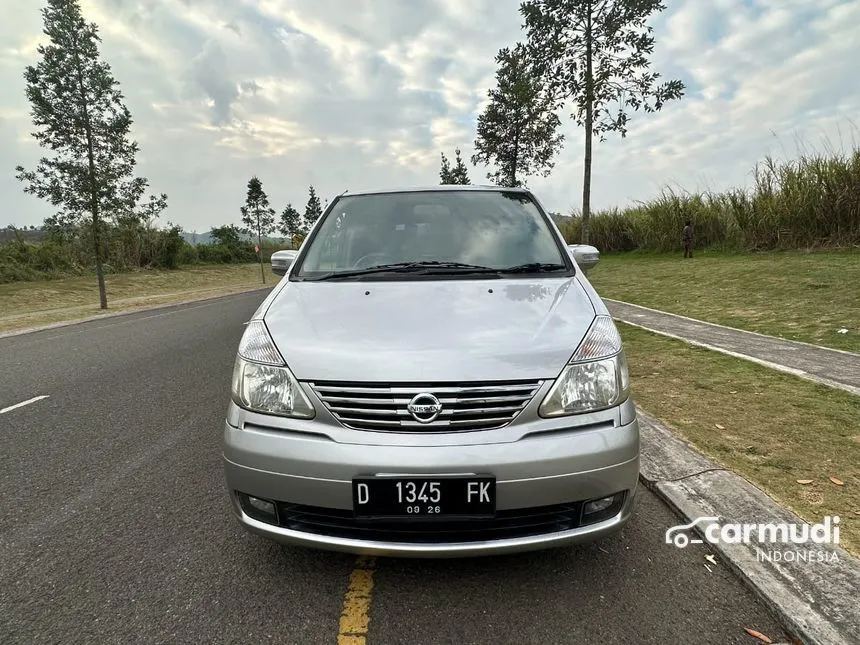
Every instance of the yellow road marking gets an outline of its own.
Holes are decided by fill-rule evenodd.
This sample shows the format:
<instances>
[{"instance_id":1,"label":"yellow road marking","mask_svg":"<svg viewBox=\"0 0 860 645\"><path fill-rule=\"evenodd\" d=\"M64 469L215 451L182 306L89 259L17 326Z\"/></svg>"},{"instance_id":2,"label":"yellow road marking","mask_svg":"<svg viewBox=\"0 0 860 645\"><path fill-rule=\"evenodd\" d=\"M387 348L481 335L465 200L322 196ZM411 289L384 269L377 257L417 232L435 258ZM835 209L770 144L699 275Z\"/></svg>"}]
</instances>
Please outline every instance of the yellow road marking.
<instances>
[{"instance_id":1,"label":"yellow road marking","mask_svg":"<svg viewBox=\"0 0 860 645\"><path fill-rule=\"evenodd\" d=\"M350 576L349 586L343 602L343 608L339 623L338 645L366 645L366 636L369 627L371 598L373 586L373 573L375 566L375 557L360 556L357 560L354 568Z\"/></svg>"}]
</instances>

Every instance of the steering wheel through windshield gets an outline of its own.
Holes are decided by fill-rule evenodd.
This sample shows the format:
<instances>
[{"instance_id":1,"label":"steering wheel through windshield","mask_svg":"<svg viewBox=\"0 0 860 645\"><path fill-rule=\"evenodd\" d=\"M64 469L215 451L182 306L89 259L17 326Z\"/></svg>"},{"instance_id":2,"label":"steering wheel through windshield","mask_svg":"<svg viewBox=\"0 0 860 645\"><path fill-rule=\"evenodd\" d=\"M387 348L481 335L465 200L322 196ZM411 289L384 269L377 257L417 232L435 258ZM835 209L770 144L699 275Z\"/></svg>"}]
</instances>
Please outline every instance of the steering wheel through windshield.
<instances>
[{"instance_id":1,"label":"steering wheel through windshield","mask_svg":"<svg viewBox=\"0 0 860 645\"><path fill-rule=\"evenodd\" d=\"M395 259L385 252L374 252L365 255L358 259L352 266L353 269L360 269L367 268L381 264L386 264L393 263ZM373 262L369 262L369 259L378 258L382 261Z\"/></svg>"}]
</instances>

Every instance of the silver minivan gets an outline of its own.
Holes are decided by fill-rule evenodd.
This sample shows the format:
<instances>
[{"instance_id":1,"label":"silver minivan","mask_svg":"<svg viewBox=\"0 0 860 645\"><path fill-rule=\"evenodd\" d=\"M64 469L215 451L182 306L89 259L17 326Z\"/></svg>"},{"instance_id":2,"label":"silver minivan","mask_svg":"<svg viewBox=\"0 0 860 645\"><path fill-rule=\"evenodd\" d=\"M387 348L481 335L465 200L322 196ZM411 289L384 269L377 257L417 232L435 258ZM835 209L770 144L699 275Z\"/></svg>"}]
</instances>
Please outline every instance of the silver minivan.
<instances>
[{"instance_id":1,"label":"silver minivan","mask_svg":"<svg viewBox=\"0 0 860 645\"><path fill-rule=\"evenodd\" d=\"M576 263L556 225L530 190L485 186L438 186L343 194L333 200L311 230L284 275L246 325L236 357L223 436L223 456L227 489L237 519L245 529L283 543L364 554L429 557L484 555L560 546L603 538L619 531L630 518L638 481L640 440L623 345L610 313Z\"/></svg>"}]
</instances>

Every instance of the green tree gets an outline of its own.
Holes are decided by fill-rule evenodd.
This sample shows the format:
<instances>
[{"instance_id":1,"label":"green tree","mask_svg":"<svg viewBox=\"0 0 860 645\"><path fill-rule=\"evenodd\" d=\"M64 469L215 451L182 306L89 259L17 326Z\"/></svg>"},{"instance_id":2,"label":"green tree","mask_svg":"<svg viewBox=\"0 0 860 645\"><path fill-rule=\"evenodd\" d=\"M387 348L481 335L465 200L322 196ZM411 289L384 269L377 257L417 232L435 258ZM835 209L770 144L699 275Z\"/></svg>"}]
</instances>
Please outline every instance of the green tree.
<instances>
[{"instance_id":1,"label":"green tree","mask_svg":"<svg viewBox=\"0 0 860 645\"><path fill-rule=\"evenodd\" d=\"M630 111L658 112L667 101L682 98L685 87L681 80L660 81L661 75L650 70L650 57L654 48L653 28L645 23L652 14L665 10L665 5L659 0L526 0L521 6L531 63L538 70L552 96L562 103L573 102L572 119L585 130L584 171L582 209L582 243L589 243L590 193L592 165L592 139L596 134L602 142L607 132L615 132L626 137Z\"/></svg>"},{"instance_id":2,"label":"green tree","mask_svg":"<svg viewBox=\"0 0 860 645\"><path fill-rule=\"evenodd\" d=\"M271 233L275 226L275 211L270 206L268 197L263 189L261 180L254 175L247 184L246 202L240 209L245 233L257 236L257 253L260 265L262 281L265 285L265 275L262 252L263 250L262 237Z\"/></svg>"},{"instance_id":3,"label":"green tree","mask_svg":"<svg viewBox=\"0 0 860 645\"><path fill-rule=\"evenodd\" d=\"M112 243L113 252L109 257L120 266L126 267L131 266L138 267L150 265L159 253L155 251L156 247L163 249L160 244L173 234L154 229L155 221L167 207L167 194L157 195L151 195L147 201L141 204L135 209L126 209L114 215L113 220L115 227L111 230L106 231ZM178 250L176 255L170 256L170 260L165 260L166 256L159 256L163 261L159 266L171 266L178 257Z\"/></svg>"},{"instance_id":4,"label":"green tree","mask_svg":"<svg viewBox=\"0 0 860 645\"><path fill-rule=\"evenodd\" d=\"M217 242L217 243L226 247L232 251L238 250L242 243L241 236L242 230L231 224L219 227L214 227L210 230L210 234Z\"/></svg>"},{"instance_id":5,"label":"green tree","mask_svg":"<svg viewBox=\"0 0 860 645\"><path fill-rule=\"evenodd\" d=\"M279 231L283 236L288 238L292 244L296 238L302 234L302 215L289 203L281 214L279 224Z\"/></svg>"},{"instance_id":6,"label":"green tree","mask_svg":"<svg viewBox=\"0 0 860 645\"><path fill-rule=\"evenodd\" d=\"M297 232L298 238L293 238L299 241L295 243L300 243L308 234L309 230L309 226L307 221L305 220L304 216L302 216Z\"/></svg>"},{"instance_id":7,"label":"green tree","mask_svg":"<svg viewBox=\"0 0 860 645\"><path fill-rule=\"evenodd\" d=\"M159 195L151 195L148 201L141 205L138 210L139 218L145 223L151 222L158 218L163 211L167 208L167 195L163 193Z\"/></svg>"},{"instance_id":8,"label":"green tree","mask_svg":"<svg viewBox=\"0 0 860 645\"><path fill-rule=\"evenodd\" d=\"M467 169L461 157L461 152L458 147L455 151L455 164L452 173L452 183L460 185L467 185L471 184Z\"/></svg>"},{"instance_id":9,"label":"green tree","mask_svg":"<svg viewBox=\"0 0 860 645\"><path fill-rule=\"evenodd\" d=\"M320 200L312 184L309 188L309 198L305 208L304 217L303 235L306 235L308 231L320 217L322 213L322 209Z\"/></svg>"},{"instance_id":10,"label":"green tree","mask_svg":"<svg viewBox=\"0 0 860 645\"><path fill-rule=\"evenodd\" d=\"M455 163L453 168L444 153L441 152L440 185L469 185L470 181L467 169L461 157L461 152L458 147L455 151Z\"/></svg>"},{"instance_id":11,"label":"green tree","mask_svg":"<svg viewBox=\"0 0 860 645\"><path fill-rule=\"evenodd\" d=\"M74 226L89 216L101 307L108 308L103 268L103 220L134 209L147 184L145 179L133 177L138 143L129 139L132 118L109 65L100 59L98 27L85 21L77 0L49 0L43 11L43 33L49 38L49 45L39 45L37 51L41 58L35 66L27 66L24 75L34 130L32 135L42 147L50 150L51 156L43 156L32 171L16 166L17 178L26 184L24 191L47 201L61 210L52 220L62 226Z\"/></svg>"},{"instance_id":12,"label":"green tree","mask_svg":"<svg viewBox=\"0 0 860 645\"><path fill-rule=\"evenodd\" d=\"M497 87L487 92L490 102L478 118L476 139L474 144L476 151L471 160L473 164L495 165L495 171L486 175L498 185L514 187L524 184L518 177L539 173L547 177L553 166L552 158L561 146L564 136L556 134L560 121L554 110L553 98L544 88L540 77L530 68L525 46L518 43L513 50L506 48L501 49L495 59L499 66L496 73Z\"/></svg>"},{"instance_id":13,"label":"green tree","mask_svg":"<svg viewBox=\"0 0 860 645\"><path fill-rule=\"evenodd\" d=\"M453 178L450 163L444 153L441 153L440 180L440 185L448 185L453 183Z\"/></svg>"}]
</instances>

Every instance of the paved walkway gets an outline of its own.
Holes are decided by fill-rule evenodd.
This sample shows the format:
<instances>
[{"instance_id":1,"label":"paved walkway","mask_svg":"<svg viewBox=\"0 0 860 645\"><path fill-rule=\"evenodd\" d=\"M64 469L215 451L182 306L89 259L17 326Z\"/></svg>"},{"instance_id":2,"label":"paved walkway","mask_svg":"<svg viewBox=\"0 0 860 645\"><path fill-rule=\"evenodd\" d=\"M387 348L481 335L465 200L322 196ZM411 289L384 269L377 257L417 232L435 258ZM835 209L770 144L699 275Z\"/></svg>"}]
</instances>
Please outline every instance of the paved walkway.
<instances>
[{"instance_id":1,"label":"paved walkway","mask_svg":"<svg viewBox=\"0 0 860 645\"><path fill-rule=\"evenodd\" d=\"M705 322L640 306L603 298L614 319L670 337L760 364L860 396L860 354L847 352L794 341L790 341Z\"/></svg>"}]
</instances>

